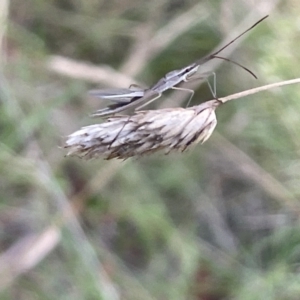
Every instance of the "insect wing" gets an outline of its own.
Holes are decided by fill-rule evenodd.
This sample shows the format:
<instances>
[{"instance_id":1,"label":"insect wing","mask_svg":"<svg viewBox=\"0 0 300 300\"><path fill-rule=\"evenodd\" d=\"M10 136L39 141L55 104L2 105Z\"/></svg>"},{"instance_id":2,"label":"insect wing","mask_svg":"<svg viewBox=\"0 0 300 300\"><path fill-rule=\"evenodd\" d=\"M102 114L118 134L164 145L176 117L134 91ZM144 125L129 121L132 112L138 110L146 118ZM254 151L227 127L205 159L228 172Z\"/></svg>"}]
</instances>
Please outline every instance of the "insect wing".
<instances>
[{"instance_id":1,"label":"insect wing","mask_svg":"<svg viewBox=\"0 0 300 300\"><path fill-rule=\"evenodd\" d=\"M144 102L148 102L155 98L159 95L158 93L154 91L149 89L150 90L145 91L144 96L136 99L132 99L131 103L125 104L127 103L114 104L107 107L103 109L98 110L90 116L93 117L106 117L123 111L129 108L136 106L141 103Z\"/></svg>"},{"instance_id":2,"label":"insect wing","mask_svg":"<svg viewBox=\"0 0 300 300\"><path fill-rule=\"evenodd\" d=\"M137 97L143 97L145 93L145 89L133 89L135 90L129 89L103 89L101 90L93 90L89 91L89 94L95 97L105 99L116 101L126 102L130 101L130 99Z\"/></svg>"}]
</instances>

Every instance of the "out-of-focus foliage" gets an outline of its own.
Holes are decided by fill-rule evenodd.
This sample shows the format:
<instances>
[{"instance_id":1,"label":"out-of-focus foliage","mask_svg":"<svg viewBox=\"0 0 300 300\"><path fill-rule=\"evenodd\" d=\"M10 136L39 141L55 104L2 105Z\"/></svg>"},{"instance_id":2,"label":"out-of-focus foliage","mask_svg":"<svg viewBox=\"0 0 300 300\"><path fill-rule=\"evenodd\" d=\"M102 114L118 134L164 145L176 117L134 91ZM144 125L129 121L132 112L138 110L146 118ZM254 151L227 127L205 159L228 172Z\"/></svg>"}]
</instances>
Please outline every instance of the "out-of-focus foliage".
<instances>
[{"instance_id":1,"label":"out-of-focus foliage","mask_svg":"<svg viewBox=\"0 0 300 300\"><path fill-rule=\"evenodd\" d=\"M131 159L124 162L96 160L89 162L64 157L65 151L61 148L67 135L83 126L100 121L87 116L106 102L90 98L86 92L92 88L124 86L117 75L149 87L167 72L179 68L209 53L231 34L235 36L266 14L271 16L229 48L228 57L248 67L258 76L258 81L234 65L224 62L213 70L217 77L217 95L222 96L265 84L298 77L300 66L299 24L300 2L295 0L281 1L269 0L257 1L235 0L216 1L182 0L71 0L1 0L0 13L1 76L0 81L0 129L0 298L4 300L59 299L197 299L201 300L238 299L300 299L299 261L300 257L299 199L300 195L300 95L298 86L287 86L228 103L217 110L218 123L217 130L206 144L182 155L156 155L137 160ZM187 95L180 90L158 100L153 106L184 106ZM58 57L96 68L89 78L86 71L61 65L65 72L53 68L53 60ZM206 84L201 84L193 97L193 105L212 98Z\"/></svg>"}]
</instances>

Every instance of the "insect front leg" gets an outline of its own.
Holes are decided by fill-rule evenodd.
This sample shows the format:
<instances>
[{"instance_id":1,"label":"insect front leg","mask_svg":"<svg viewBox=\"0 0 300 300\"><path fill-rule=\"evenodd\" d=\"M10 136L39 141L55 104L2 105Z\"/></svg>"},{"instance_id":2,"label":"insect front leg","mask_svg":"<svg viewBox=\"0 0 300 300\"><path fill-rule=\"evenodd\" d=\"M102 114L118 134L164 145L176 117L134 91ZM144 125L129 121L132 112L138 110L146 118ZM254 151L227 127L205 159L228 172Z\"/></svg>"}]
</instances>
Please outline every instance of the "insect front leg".
<instances>
[{"instance_id":1,"label":"insect front leg","mask_svg":"<svg viewBox=\"0 0 300 300\"><path fill-rule=\"evenodd\" d=\"M186 88L178 87L172 87L172 89L178 90L185 91L190 93L190 96L187 102L186 108L187 107L188 107L190 103L192 98L193 98L195 92L194 91L194 90Z\"/></svg>"},{"instance_id":2,"label":"insect front leg","mask_svg":"<svg viewBox=\"0 0 300 300\"><path fill-rule=\"evenodd\" d=\"M187 82L191 82L197 80L204 79L207 83L211 93L214 98L217 99L216 84L216 73L214 72L205 72L203 73L190 76L186 76L185 80L183 81ZM212 76L213 78L213 82L211 86L211 83L209 81L209 77Z\"/></svg>"},{"instance_id":3,"label":"insect front leg","mask_svg":"<svg viewBox=\"0 0 300 300\"><path fill-rule=\"evenodd\" d=\"M215 72L211 72L210 75L208 75L205 79L211 92L213 97L216 99L217 99L216 86L216 74ZM213 78L213 85L212 87L209 81L209 77L212 76Z\"/></svg>"}]
</instances>

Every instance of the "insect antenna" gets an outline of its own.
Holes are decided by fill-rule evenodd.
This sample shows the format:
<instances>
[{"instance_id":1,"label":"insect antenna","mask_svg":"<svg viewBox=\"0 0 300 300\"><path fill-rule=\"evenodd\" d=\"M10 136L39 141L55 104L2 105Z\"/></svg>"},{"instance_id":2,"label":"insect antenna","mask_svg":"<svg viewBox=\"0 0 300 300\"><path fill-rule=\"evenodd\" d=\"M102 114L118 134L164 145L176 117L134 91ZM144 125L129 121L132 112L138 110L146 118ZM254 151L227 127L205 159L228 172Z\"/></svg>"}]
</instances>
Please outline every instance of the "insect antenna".
<instances>
[{"instance_id":1,"label":"insect antenna","mask_svg":"<svg viewBox=\"0 0 300 300\"><path fill-rule=\"evenodd\" d=\"M233 43L242 36L255 27L270 15L267 15L265 16L259 20L249 28L240 34L235 38L226 44L221 48L220 49L204 58L197 60L195 63L200 65L214 58L218 58L230 62L239 66L248 72L253 76L256 78L257 78L254 73L245 67L236 62L224 57L218 56L218 54L226 48Z\"/></svg>"},{"instance_id":2,"label":"insect antenna","mask_svg":"<svg viewBox=\"0 0 300 300\"><path fill-rule=\"evenodd\" d=\"M212 58L211 57L216 55L218 54L226 48L233 43L242 36L246 33L251 30L255 27L270 15L267 15L265 16L259 20L249 28L243 32L235 38L225 45L220 49L208 56L208 58Z\"/></svg>"},{"instance_id":3,"label":"insect antenna","mask_svg":"<svg viewBox=\"0 0 300 300\"><path fill-rule=\"evenodd\" d=\"M227 58L215 55L214 54L212 58L216 58L221 59L228 62L232 63L240 67L249 73L255 78L257 79L257 77L251 70L240 64L235 61L232 60Z\"/></svg>"}]
</instances>

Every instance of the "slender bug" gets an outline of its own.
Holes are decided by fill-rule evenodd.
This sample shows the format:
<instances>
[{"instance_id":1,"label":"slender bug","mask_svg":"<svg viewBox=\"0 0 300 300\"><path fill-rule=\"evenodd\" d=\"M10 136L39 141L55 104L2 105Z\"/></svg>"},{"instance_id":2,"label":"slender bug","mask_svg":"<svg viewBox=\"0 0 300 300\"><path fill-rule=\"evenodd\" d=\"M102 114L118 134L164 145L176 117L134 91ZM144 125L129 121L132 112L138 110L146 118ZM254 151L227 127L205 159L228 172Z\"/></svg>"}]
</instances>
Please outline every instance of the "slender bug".
<instances>
[{"instance_id":1,"label":"slender bug","mask_svg":"<svg viewBox=\"0 0 300 300\"><path fill-rule=\"evenodd\" d=\"M234 61L224 57L218 56L218 54L246 33L252 29L269 16L267 15L258 21L249 28L215 52L203 58L197 60L184 68L172 71L168 73L152 86L144 89L136 86L132 86L127 89L108 89L91 91L90 94L97 97L114 101L115 103L97 111L91 117L102 117L112 115L139 104L143 102L143 104L137 107L136 110L140 109L145 106L161 97L163 92L169 89L174 89L187 91L191 93L190 101L193 96L194 92L193 90L176 86L183 82L187 82L198 79L204 79L207 77L207 73L198 74L201 76L194 76L199 70L200 66L213 59L221 59L234 64L242 68L256 78L257 78L255 74L247 68ZM215 85L214 90L215 92Z\"/></svg>"}]
</instances>

